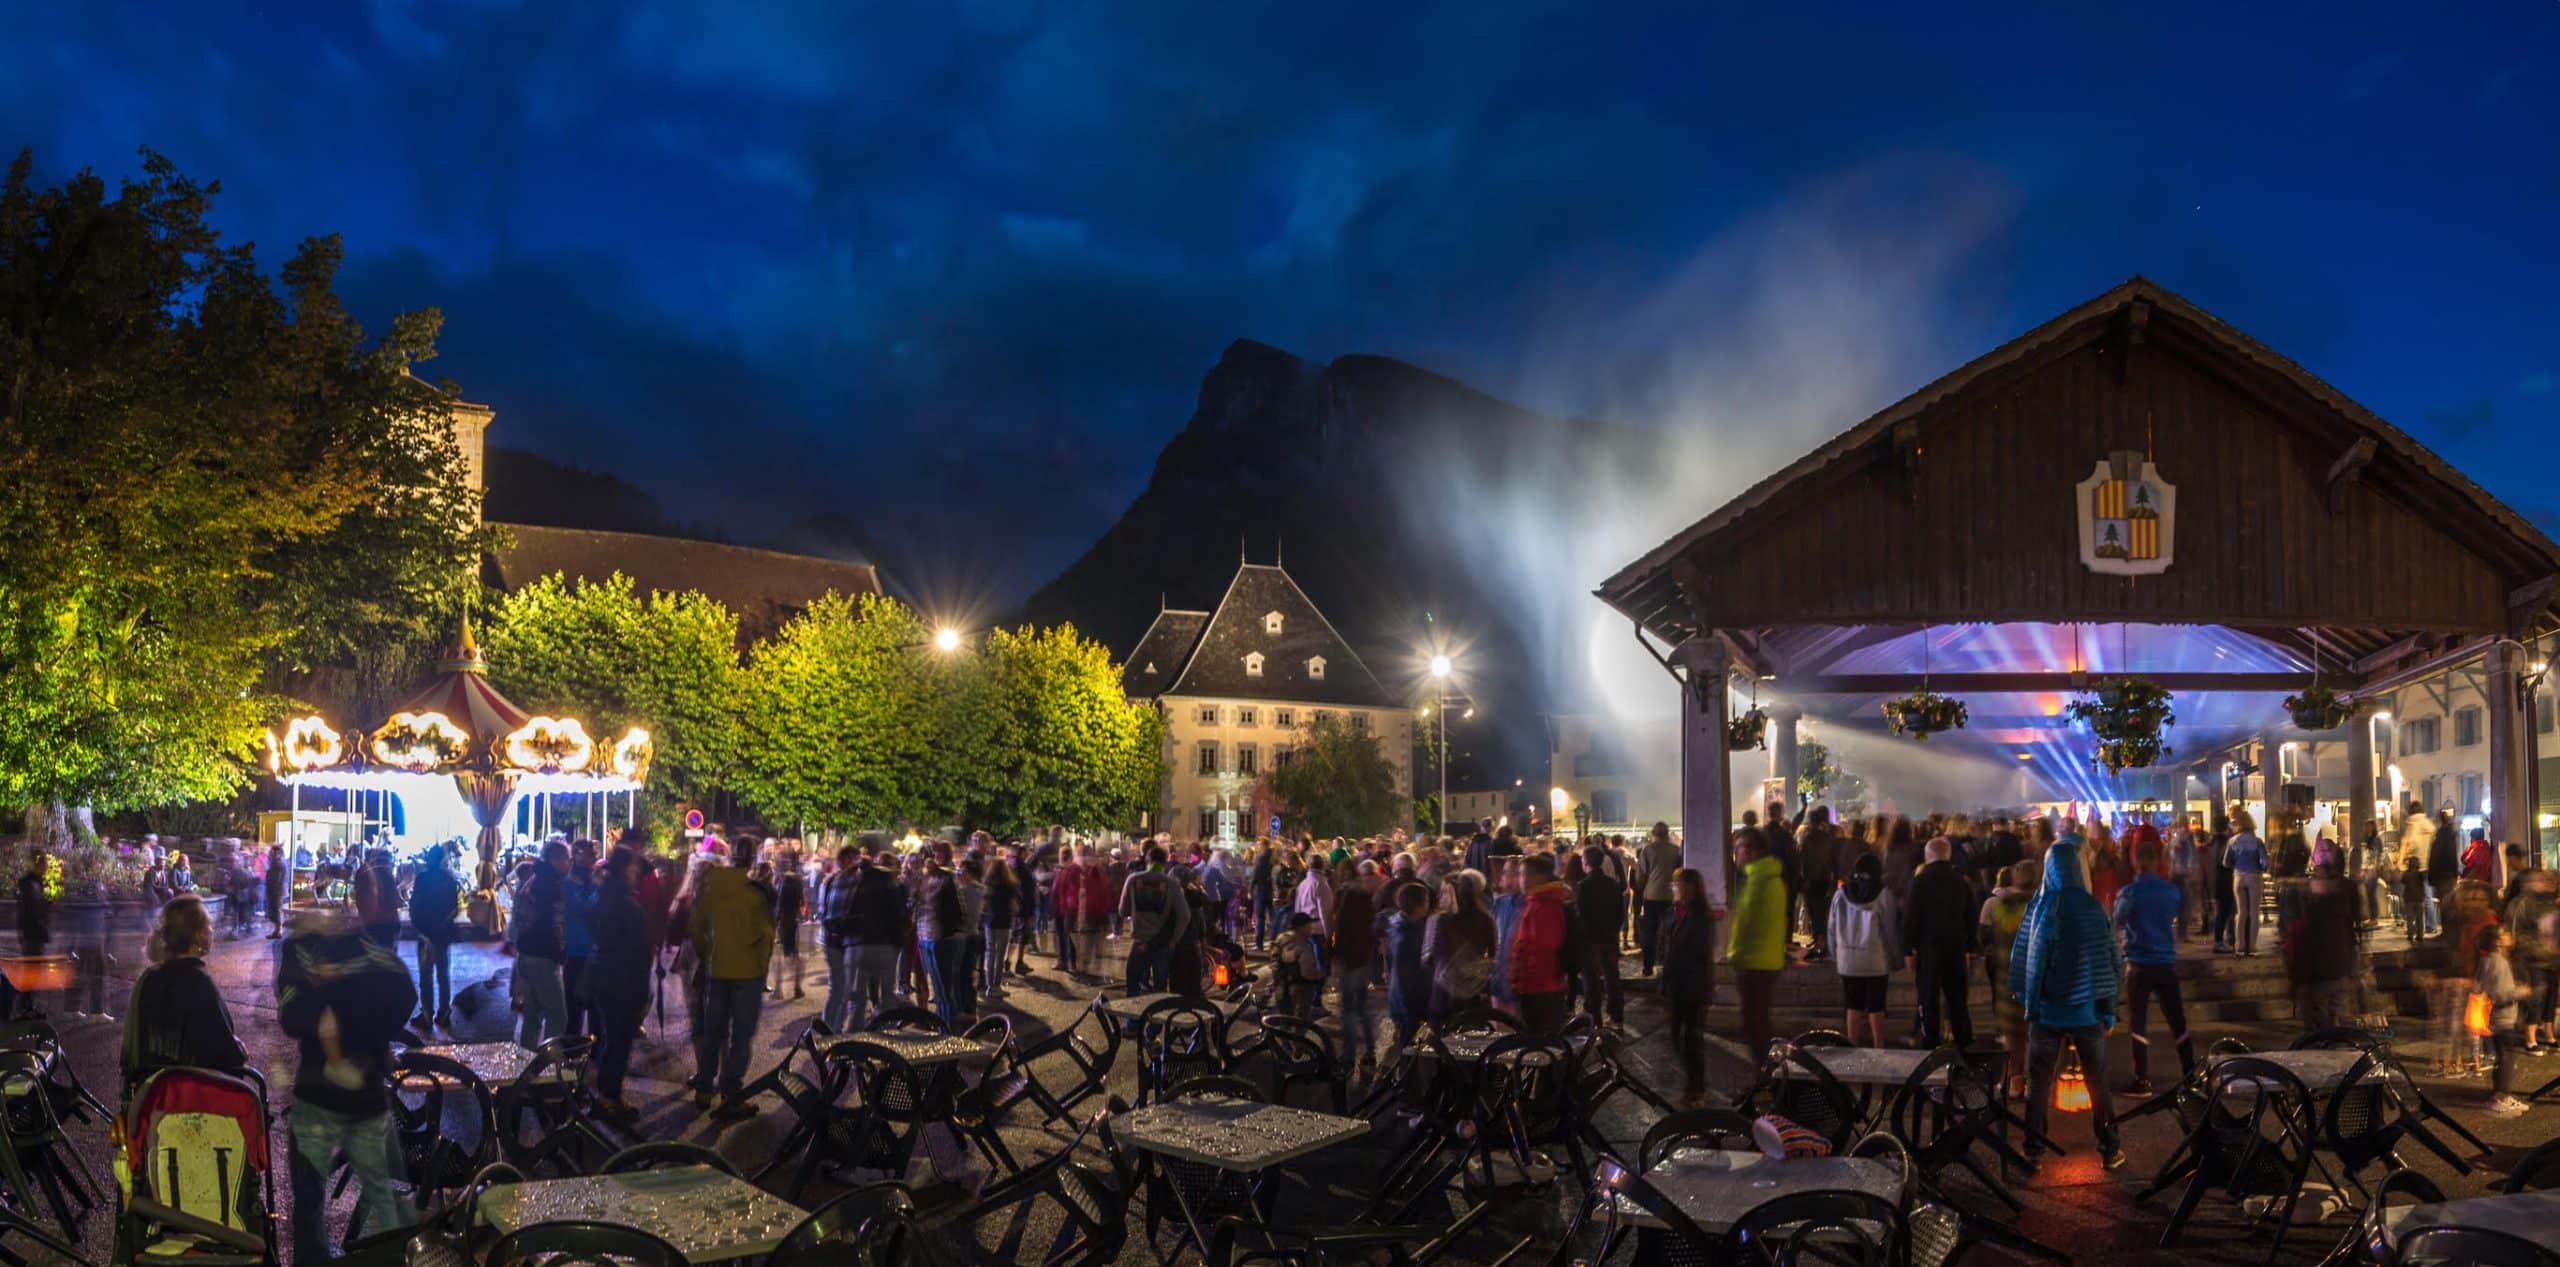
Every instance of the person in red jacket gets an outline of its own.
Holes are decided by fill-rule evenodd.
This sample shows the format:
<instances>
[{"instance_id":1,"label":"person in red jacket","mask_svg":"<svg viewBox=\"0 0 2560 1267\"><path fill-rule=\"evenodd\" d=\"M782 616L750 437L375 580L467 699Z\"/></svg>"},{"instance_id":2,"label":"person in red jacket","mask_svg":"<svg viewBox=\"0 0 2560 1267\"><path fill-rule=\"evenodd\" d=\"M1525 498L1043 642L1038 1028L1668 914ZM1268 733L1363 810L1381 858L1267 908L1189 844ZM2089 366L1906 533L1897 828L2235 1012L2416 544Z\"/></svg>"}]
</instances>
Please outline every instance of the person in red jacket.
<instances>
[{"instance_id":1,"label":"person in red jacket","mask_svg":"<svg viewBox=\"0 0 2560 1267\"><path fill-rule=\"evenodd\" d=\"M1550 1035L1560 1033L1566 1017L1566 982L1563 967L1568 938L1565 885L1556 878L1556 861L1552 854L1533 854L1525 860L1527 895L1511 948L1510 980L1525 1031Z\"/></svg>"},{"instance_id":2,"label":"person in red jacket","mask_svg":"<svg viewBox=\"0 0 2560 1267\"><path fill-rule=\"evenodd\" d=\"M1118 895L1111 888L1106 872L1094 859L1088 846L1077 846L1074 861L1058 870L1054 903L1067 927L1075 953L1067 971L1080 979L1095 975L1100 965L1103 934L1117 905Z\"/></svg>"}]
</instances>

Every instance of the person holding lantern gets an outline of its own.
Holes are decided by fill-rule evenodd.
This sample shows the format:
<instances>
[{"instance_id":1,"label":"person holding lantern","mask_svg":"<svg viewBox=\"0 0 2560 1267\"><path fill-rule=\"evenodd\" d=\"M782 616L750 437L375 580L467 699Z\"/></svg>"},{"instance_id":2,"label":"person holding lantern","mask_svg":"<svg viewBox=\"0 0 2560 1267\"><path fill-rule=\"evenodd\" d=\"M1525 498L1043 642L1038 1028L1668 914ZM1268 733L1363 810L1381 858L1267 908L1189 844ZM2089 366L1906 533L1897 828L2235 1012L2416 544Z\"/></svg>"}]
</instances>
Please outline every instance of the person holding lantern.
<instances>
[{"instance_id":1,"label":"person holding lantern","mask_svg":"<svg viewBox=\"0 0 2560 1267\"><path fill-rule=\"evenodd\" d=\"M2106 1076L2106 1037L2112 1030L2125 963L2108 915L2089 888L2081 859L2082 841L2076 831L2068 831L2046 853L2044 881L2021 923L2010 961L2008 987L2024 1006L2029 1029L2029 1094L2025 1124L2028 1137L2025 1154L2031 1169L2039 1162L2038 1139L2047 1138L2046 1122L2053 1100L2061 1047L2068 1042L2078 1055L2090 1101L2093 1129L2103 1166L2111 1171L2125 1165Z\"/></svg>"}]
</instances>

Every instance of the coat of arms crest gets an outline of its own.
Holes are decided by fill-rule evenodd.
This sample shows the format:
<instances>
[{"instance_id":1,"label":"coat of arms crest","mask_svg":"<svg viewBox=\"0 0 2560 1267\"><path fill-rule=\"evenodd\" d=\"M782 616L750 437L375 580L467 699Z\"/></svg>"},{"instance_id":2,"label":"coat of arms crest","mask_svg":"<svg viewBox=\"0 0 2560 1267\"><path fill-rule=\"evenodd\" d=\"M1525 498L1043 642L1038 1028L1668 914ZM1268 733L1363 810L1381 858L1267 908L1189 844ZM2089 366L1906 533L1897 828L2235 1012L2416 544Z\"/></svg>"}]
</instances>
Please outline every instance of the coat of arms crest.
<instances>
[{"instance_id":1,"label":"coat of arms crest","mask_svg":"<svg viewBox=\"0 0 2560 1267\"><path fill-rule=\"evenodd\" d=\"M2166 571L2174 559L2175 487L2162 479L2143 453L2119 450L2097 464L2089 477L2076 486L2081 560L2091 571L2116 575L2150 575Z\"/></svg>"}]
</instances>

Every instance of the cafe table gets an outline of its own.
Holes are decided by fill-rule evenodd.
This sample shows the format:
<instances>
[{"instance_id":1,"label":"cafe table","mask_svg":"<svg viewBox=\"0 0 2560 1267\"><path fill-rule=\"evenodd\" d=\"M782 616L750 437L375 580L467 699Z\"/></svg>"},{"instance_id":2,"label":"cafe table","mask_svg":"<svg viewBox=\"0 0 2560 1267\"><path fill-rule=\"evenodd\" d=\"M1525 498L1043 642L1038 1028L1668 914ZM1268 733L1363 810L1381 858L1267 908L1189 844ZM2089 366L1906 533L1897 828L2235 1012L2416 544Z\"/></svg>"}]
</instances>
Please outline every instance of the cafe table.
<instances>
[{"instance_id":1,"label":"cafe table","mask_svg":"<svg viewBox=\"0 0 2560 1267\"><path fill-rule=\"evenodd\" d=\"M476 1043L423 1045L409 1049L417 1053L449 1060L468 1070L485 1084L494 1088L514 1083L532 1064L536 1054L512 1042L493 1041ZM573 1071L555 1063L549 1071L553 1078L566 1079Z\"/></svg>"},{"instance_id":2,"label":"cafe table","mask_svg":"<svg viewBox=\"0 0 2560 1267\"><path fill-rule=\"evenodd\" d=\"M649 1233L670 1244L692 1264L769 1256L808 1212L745 1181L708 1166L680 1166L616 1174L542 1180L492 1186L478 1199L478 1215L502 1235L542 1222L581 1221L614 1224Z\"/></svg>"},{"instance_id":3,"label":"cafe table","mask_svg":"<svg viewBox=\"0 0 2560 1267\"><path fill-rule=\"evenodd\" d=\"M1188 1235L1198 1245L1207 1246L1206 1224L1239 1206L1249 1207L1268 1223L1273 1192L1264 1178L1276 1168L1332 1146L1360 1138L1370 1129L1365 1119L1214 1096L1199 1096L1157 1103L1112 1117L1112 1138L1120 1145L1150 1155L1155 1161L1174 1163L1151 1177L1150 1194L1171 1192ZM1179 1173L1185 1166L1207 1168L1209 1175Z\"/></svg>"},{"instance_id":4,"label":"cafe table","mask_svg":"<svg viewBox=\"0 0 2560 1267\"><path fill-rule=\"evenodd\" d=\"M894 1029L881 1031L863 1031L834 1035L818 1040L815 1046L822 1058L833 1058L838 1051L850 1043L892 1051L917 1068L951 1065L961 1061L991 1056L996 1049L994 1043L962 1036L918 1030Z\"/></svg>"},{"instance_id":5,"label":"cafe table","mask_svg":"<svg viewBox=\"0 0 2560 1267\"><path fill-rule=\"evenodd\" d=\"M2213 1065L2237 1056L2266 1061L2293 1074L2313 1096L2327 1096L2338 1092L2357 1063L2367 1058L2365 1051L2354 1049L2307 1049L2265 1052L2233 1053L2212 1057ZM2375 1060L2360 1081L2376 1081L2388 1077L2388 1066Z\"/></svg>"},{"instance_id":6,"label":"cafe table","mask_svg":"<svg viewBox=\"0 0 2560 1267\"><path fill-rule=\"evenodd\" d=\"M1758 1151L1679 1150L1644 1172L1644 1180L1704 1231L1721 1235L1757 1206L1776 1198L1805 1192L1843 1190L1864 1192L1891 1202L1900 1198L1902 1175L1895 1164L1870 1158L1834 1156L1778 1160ZM1621 1197L1620 1216L1630 1227L1664 1229L1667 1224Z\"/></svg>"},{"instance_id":7,"label":"cafe table","mask_svg":"<svg viewBox=\"0 0 2560 1267\"><path fill-rule=\"evenodd\" d=\"M1142 994L1113 997L1105 996L1101 1002L1102 1009L1113 1017L1129 1022L1139 1021L1147 1009L1161 1002L1184 997L1170 992L1153 992ZM1213 1010L1231 1022L1239 1012L1239 1005L1231 1000L1196 998L1185 1000L1193 1005Z\"/></svg>"}]
</instances>

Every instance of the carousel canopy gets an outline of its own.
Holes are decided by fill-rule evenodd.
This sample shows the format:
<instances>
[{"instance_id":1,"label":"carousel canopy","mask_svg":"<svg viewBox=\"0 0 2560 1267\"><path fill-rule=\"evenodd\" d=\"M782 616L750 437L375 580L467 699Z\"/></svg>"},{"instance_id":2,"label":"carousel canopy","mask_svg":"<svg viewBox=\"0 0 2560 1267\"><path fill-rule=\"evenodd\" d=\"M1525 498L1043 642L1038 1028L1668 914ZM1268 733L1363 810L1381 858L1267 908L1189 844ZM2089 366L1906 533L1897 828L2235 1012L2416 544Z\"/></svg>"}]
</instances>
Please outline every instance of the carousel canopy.
<instances>
[{"instance_id":1,"label":"carousel canopy","mask_svg":"<svg viewBox=\"0 0 2560 1267\"><path fill-rule=\"evenodd\" d=\"M526 725L531 716L504 697L486 678L486 664L465 621L458 644L436 665L439 674L395 711L420 714L437 713L465 731L473 750L485 750L492 744Z\"/></svg>"}]
</instances>

